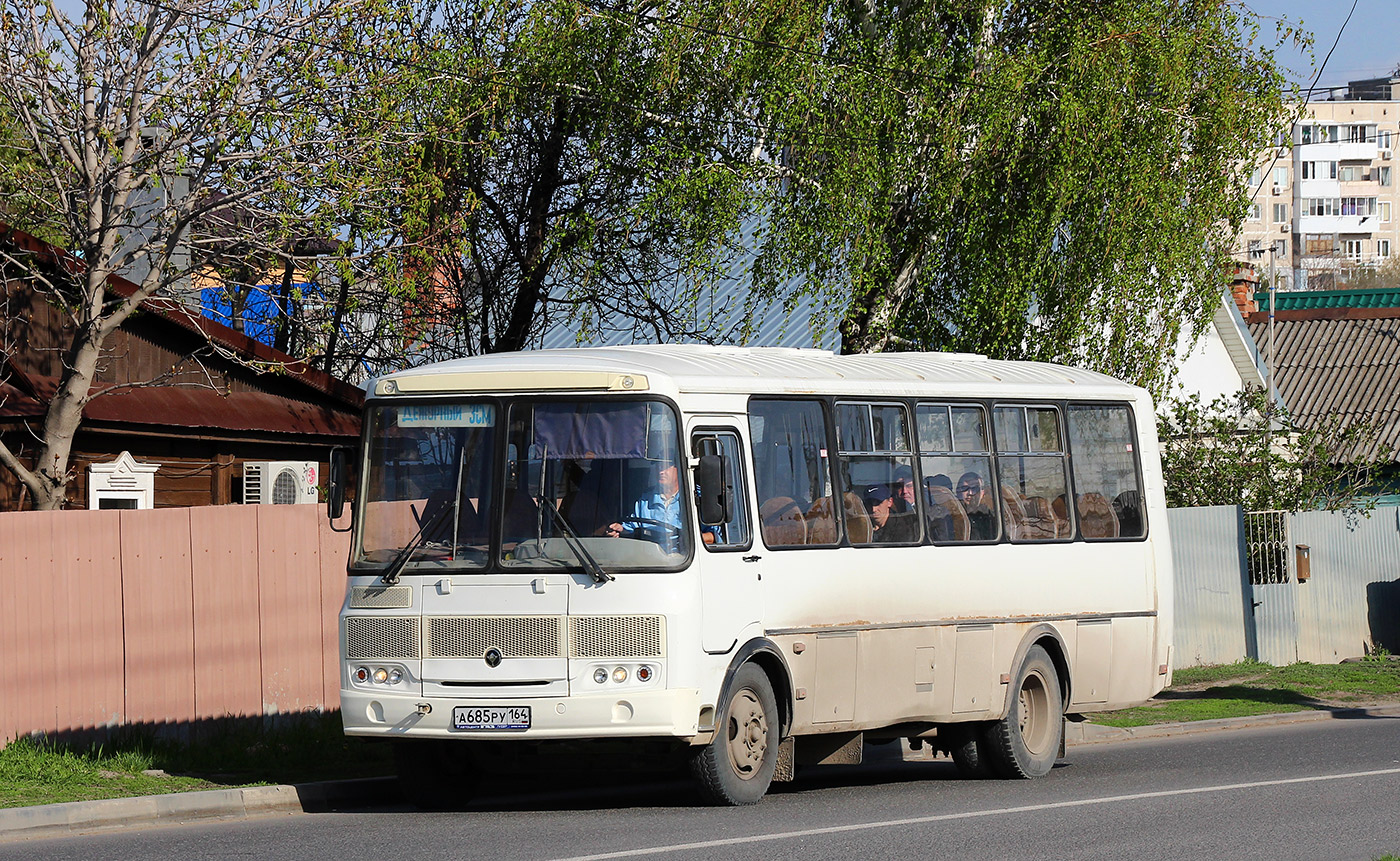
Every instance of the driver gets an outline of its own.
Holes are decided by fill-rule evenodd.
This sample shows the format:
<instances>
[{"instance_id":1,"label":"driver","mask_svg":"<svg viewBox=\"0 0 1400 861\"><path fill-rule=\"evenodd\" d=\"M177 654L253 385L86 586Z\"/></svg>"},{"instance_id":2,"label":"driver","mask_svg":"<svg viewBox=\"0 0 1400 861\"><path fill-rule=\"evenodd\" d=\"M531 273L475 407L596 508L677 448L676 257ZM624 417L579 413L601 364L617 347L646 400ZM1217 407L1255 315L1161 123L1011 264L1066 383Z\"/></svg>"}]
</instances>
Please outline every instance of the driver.
<instances>
[{"instance_id":1,"label":"driver","mask_svg":"<svg viewBox=\"0 0 1400 861\"><path fill-rule=\"evenodd\" d=\"M631 513L632 518L655 521L674 527L673 535L679 535L682 525L678 472L677 466L673 463L659 467L657 474L657 486L634 503ZM645 524L614 522L604 527L603 534L612 537L619 537L625 533L645 530Z\"/></svg>"}]
</instances>

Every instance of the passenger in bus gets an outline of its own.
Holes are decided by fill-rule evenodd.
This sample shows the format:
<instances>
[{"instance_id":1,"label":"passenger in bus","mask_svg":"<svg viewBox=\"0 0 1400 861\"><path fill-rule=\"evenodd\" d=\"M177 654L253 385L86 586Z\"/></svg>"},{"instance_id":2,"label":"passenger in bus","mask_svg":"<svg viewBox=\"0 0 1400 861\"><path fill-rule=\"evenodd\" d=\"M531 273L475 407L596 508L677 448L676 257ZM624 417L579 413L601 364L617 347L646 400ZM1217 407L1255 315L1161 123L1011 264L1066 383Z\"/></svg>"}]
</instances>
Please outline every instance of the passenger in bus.
<instances>
[{"instance_id":1,"label":"passenger in bus","mask_svg":"<svg viewBox=\"0 0 1400 861\"><path fill-rule=\"evenodd\" d=\"M968 471L961 476L956 487L956 495L968 517L970 528L970 540L977 541L996 538L996 522L982 476L974 471Z\"/></svg>"},{"instance_id":2,"label":"passenger in bus","mask_svg":"<svg viewBox=\"0 0 1400 861\"><path fill-rule=\"evenodd\" d=\"M917 533L910 529L909 518L898 518L893 515L895 500L886 484L872 484L865 487L862 498L870 518L872 534L871 541L875 543L908 543L917 540Z\"/></svg>"},{"instance_id":3,"label":"passenger in bus","mask_svg":"<svg viewBox=\"0 0 1400 861\"><path fill-rule=\"evenodd\" d=\"M893 505L890 516L890 520L885 529L888 542L909 543L918 541L920 537L917 509L915 484L912 469L904 464L896 468L892 485Z\"/></svg>"}]
</instances>

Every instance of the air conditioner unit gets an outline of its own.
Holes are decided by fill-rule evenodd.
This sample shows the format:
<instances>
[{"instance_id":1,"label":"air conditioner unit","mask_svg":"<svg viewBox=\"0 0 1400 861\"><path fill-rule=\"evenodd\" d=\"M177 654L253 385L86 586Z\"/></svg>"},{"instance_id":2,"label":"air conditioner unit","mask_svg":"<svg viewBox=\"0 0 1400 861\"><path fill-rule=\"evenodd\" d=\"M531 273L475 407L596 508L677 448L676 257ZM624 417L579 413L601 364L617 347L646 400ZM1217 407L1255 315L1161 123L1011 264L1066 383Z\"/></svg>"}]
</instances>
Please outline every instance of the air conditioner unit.
<instances>
[{"instance_id":1,"label":"air conditioner unit","mask_svg":"<svg viewBox=\"0 0 1400 861\"><path fill-rule=\"evenodd\" d=\"M1392 149L1382 149L1379 153L1382 160L1390 160L1392 157Z\"/></svg>"},{"instance_id":2,"label":"air conditioner unit","mask_svg":"<svg viewBox=\"0 0 1400 861\"><path fill-rule=\"evenodd\" d=\"M1287 222L1280 224L1280 232L1285 234L1290 232L1291 223Z\"/></svg>"},{"instance_id":3,"label":"air conditioner unit","mask_svg":"<svg viewBox=\"0 0 1400 861\"><path fill-rule=\"evenodd\" d=\"M1282 191L1282 187L1276 183L1272 187L1272 195L1276 196L1280 195Z\"/></svg>"},{"instance_id":4,"label":"air conditioner unit","mask_svg":"<svg viewBox=\"0 0 1400 861\"><path fill-rule=\"evenodd\" d=\"M243 467L243 503L248 504L315 504L318 500L318 466L317 462L297 461L273 461L269 462L244 462Z\"/></svg>"}]
</instances>

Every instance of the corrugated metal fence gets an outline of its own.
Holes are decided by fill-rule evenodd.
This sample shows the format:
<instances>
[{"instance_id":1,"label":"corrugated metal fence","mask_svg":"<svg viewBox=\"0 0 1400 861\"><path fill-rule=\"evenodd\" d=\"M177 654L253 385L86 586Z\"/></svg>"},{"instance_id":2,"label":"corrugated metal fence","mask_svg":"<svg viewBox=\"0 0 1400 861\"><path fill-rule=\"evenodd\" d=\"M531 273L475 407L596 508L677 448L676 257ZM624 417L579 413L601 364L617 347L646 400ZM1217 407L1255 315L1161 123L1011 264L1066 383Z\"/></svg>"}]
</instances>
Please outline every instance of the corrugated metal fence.
<instances>
[{"instance_id":1,"label":"corrugated metal fence","mask_svg":"<svg viewBox=\"0 0 1400 861\"><path fill-rule=\"evenodd\" d=\"M26 733L79 731L137 724L178 728L206 719L277 714L338 707L338 610L344 595L348 535L331 531L321 506L228 506L138 511L19 512L0 515L0 650L8 677L0 692L0 745Z\"/></svg>"},{"instance_id":2,"label":"corrugated metal fence","mask_svg":"<svg viewBox=\"0 0 1400 861\"><path fill-rule=\"evenodd\" d=\"M1238 507L1226 507L1169 510L1176 575L1176 608L1175 652L1177 666L1237 661L1248 656L1272 664L1335 662L1382 648L1400 653L1400 508L1380 507L1368 518L1334 512L1243 514ZM1301 582L1298 575L1298 546L1307 547L1309 576ZM1266 532L1272 550L1264 553L1255 546Z\"/></svg>"}]
</instances>

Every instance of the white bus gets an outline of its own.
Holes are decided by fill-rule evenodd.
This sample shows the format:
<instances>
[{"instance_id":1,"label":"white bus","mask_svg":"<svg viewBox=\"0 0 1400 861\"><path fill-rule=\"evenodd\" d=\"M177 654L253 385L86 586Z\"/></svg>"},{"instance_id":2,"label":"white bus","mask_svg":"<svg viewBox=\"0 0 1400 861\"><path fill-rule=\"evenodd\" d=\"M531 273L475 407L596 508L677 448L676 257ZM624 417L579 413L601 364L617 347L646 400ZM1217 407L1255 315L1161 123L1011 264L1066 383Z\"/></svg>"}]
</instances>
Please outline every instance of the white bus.
<instances>
[{"instance_id":1,"label":"white bus","mask_svg":"<svg viewBox=\"0 0 1400 861\"><path fill-rule=\"evenodd\" d=\"M956 354L834 355L825 351L671 345L545 351L472 358L403 371L374 380L367 397L347 595L341 616L341 706L346 733L394 740L401 785L423 807L458 803L489 764L545 760L567 740L610 740L671 750L688 759L703 796L714 804L752 804L798 764L859 761L862 742L901 739L947 753L966 771L1027 779L1047 774L1061 753L1064 716L1141 704L1167 684L1171 673L1172 569L1152 403L1146 391L1090 371ZM332 511L340 507L343 468L332 468Z\"/></svg>"}]
</instances>

